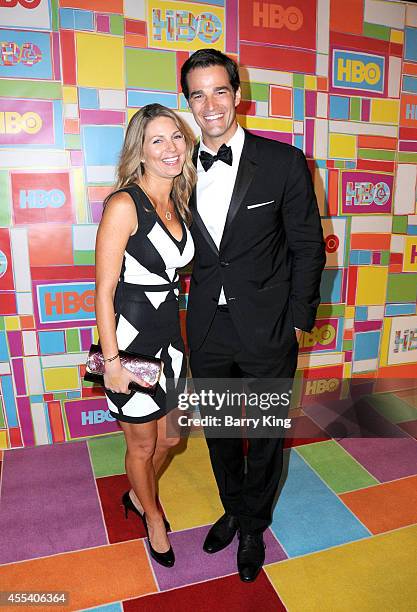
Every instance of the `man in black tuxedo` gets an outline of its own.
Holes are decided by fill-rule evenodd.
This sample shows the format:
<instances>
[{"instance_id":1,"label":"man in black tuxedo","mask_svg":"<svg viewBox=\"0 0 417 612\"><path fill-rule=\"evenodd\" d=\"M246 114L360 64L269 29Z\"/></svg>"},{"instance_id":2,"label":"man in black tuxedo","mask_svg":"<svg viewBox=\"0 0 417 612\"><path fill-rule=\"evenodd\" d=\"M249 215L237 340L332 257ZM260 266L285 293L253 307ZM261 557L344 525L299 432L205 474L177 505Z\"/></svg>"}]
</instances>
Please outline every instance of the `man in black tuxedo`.
<instances>
[{"instance_id":1,"label":"man in black tuxedo","mask_svg":"<svg viewBox=\"0 0 417 612\"><path fill-rule=\"evenodd\" d=\"M191 229L196 251L188 301L187 324L191 370L194 378L226 379L236 376L253 379L293 379L297 365L298 341L301 333L312 329L320 299L319 284L325 261L325 251L319 212L304 154L292 146L253 135L239 127L236 118L236 110L241 98L238 68L235 62L217 50L203 49L193 53L181 68L181 86L194 117L202 132L202 139L195 152L198 182L190 204L193 216ZM246 470L242 441L239 437L224 439L206 437L213 469L225 513L210 529L203 546L205 552L214 553L229 545L239 530L238 568L241 580L249 582L256 578L264 562L264 544L262 534L272 521L272 511L283 464L283 438L251 438L248 443Z\"/></svg>"}]
</instances>

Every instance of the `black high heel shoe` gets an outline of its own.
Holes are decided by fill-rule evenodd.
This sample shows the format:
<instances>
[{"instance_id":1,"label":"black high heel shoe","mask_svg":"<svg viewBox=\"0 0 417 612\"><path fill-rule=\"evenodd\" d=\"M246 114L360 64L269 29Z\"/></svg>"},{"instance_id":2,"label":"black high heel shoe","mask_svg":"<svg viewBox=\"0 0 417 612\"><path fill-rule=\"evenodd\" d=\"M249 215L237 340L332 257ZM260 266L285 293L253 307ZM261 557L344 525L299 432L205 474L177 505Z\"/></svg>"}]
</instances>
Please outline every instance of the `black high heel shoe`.
<instances>
[{"instance_id":1,"label":"black high heel shoe","mask_svg":"<svg viewBox=\"0 0 417 612\"><path fill-rule=\"evenodd\" d=\"M151 544L148 529L145 512L141 517L143 522L147 537L150 553L154 560L160 564L164 566L169 568L173 566L175 562L175 556L171 544L169 550L165 552L159 552L155 551Z\"/></svg>"},{"instance_id":2,"label":"black high heel shoe","mask_svg":"<svg viewBox=\"0 0 417 612\"><path fill-rule=\"evenodd\" d=\"M133 503L131 499L128 491L123 494L122 498L122 502L125 510L125 518L129 517L128 516L128 511L131 510L136 514L143 520L143 515L136 507ZM170 524L164 516L164 525L167 532L171 531Z\"/></svg>"}]
</instances>

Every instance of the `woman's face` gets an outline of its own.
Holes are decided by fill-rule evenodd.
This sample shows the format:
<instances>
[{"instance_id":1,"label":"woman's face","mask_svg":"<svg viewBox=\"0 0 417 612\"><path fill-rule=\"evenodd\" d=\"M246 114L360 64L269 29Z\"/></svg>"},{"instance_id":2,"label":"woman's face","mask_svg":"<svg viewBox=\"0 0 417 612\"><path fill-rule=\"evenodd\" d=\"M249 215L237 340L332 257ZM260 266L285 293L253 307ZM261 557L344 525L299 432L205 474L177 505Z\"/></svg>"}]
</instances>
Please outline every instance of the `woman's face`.
<instances>
[{"instance_id":1,"label":"woman's face","mask_svg":"<svg viewBox=\"0 0 417 612\"><path fill-rule=\"evenodd\" d=\"M142 159L144 164L145 173L155 177L164 178L173 178L181 173L185 161L186 147L185 137L175 124L174 120L168 117L161 116L156 118L149 122L146 128L142 155Z\"/></svg>"}]
</instances>

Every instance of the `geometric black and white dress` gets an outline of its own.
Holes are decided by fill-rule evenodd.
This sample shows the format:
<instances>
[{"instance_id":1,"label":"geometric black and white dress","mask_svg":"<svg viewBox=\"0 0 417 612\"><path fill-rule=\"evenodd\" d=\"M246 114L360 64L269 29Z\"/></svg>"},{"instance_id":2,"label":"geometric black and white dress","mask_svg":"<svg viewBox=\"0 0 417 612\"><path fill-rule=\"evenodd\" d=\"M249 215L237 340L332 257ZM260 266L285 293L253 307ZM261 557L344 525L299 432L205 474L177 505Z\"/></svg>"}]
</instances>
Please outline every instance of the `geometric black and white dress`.
<instances>
[{"instance_id":1,"label":"geometric black and white dress","mask_svg":"<svg viewBox=\"0 0 417 612\"><path fill-rule=\"evenodd\" d=\"M186 372L186 360L184 344L181 336L179 316L179 277L177 270L190 262L194 254L194 244L190 233L184 222L180 218L183 234L181 240L176 240L164 225L144 192L135 183L121 190L129 193L135 204L138 217L138 230L128 241L125 249L119 283L116 290L114 304L116 316L116 336L119 349L160 358L165 365L154 398L142 393L120 394L105 389L109 412L115 419L135 423L144 423L161 417L177 406L179 393L184 392Z\"/></svg>"}]
</instances>

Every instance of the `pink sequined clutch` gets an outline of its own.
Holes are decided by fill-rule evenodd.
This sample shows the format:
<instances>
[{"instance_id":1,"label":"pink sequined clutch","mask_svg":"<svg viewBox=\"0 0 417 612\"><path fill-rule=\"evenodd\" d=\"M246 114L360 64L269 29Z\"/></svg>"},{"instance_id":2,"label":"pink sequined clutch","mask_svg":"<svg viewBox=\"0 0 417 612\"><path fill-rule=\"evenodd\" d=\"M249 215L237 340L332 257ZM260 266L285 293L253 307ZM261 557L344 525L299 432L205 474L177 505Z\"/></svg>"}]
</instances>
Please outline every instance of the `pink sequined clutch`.
<instances>
[{"instance_id":1,"label":"pink sequined clutch","mask_svg":"<svg viewBox=\"0 0 417 612\"><path fill-rule=\"evenodd\" d=\"M150 385L145 387L133 381L130 382L129 389L151 395L155 394L157 386L162 370L163 365L162 361L158 358L135 354L120 350L119 355L121 364L134 375L143 380ZM99 345L92 344L87 358L86 369L84 380L91 382L97 382L103 385L104 365L104 358L101 349Z\"/></svg>"}]
</instances>

